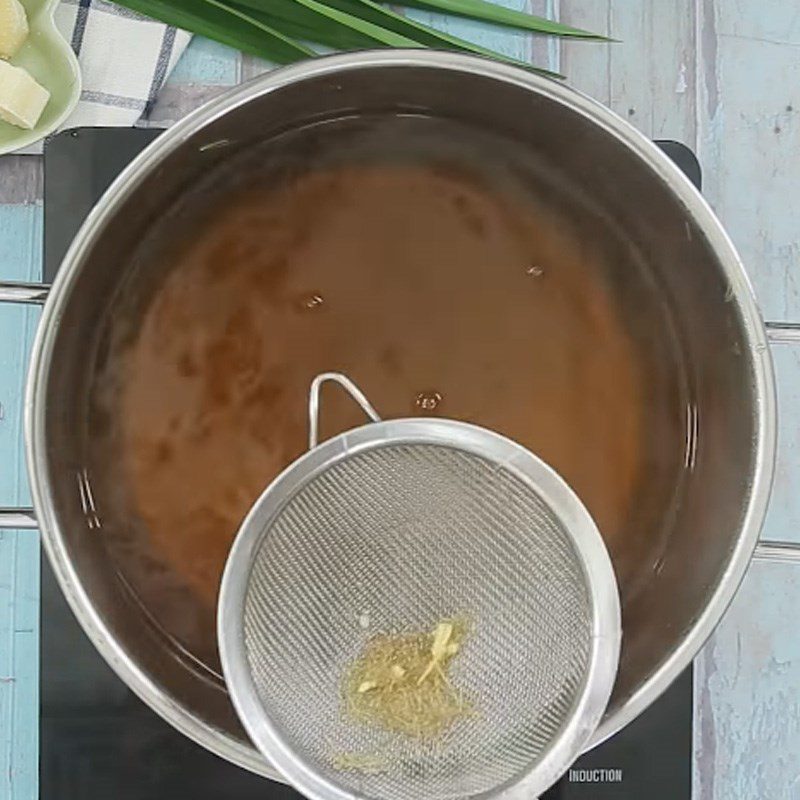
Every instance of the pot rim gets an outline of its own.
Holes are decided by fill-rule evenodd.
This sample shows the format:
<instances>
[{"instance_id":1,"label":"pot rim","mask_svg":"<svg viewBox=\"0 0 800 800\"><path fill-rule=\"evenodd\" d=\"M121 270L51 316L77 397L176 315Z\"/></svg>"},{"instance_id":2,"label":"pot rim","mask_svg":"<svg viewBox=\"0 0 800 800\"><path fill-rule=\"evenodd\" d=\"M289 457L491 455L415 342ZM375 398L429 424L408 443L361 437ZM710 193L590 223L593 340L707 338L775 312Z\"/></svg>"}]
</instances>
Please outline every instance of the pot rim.
<instances>
[{"instance_id":1,"label":"pot rim","mask_svg":"<svg viewBox=\"0 0 800 800\"><path fill-rule=\"evenodd\" d=\"M26 388L24 414L25 444L32 499L41 528L44 545L62 592L87 635L118 676L149 706L189 738L233 763L272 779L283 780L255 749L225 732L211 728L179 704L130 659L124 648L109 632L68 557L64 535L54 512L47 467L45 429L45 389L59 323L87 253L121 202L139 186L144 176L202 127L246 103L299 81L365 68L424 67L464 72L517 86L549 98L594 123L634 153L682 203L691 219L703 232L718 259L739 309L753 369L755 399L755 467L740 533L721 578L703 610L678 647L619 709L604 719L589 744L593 748L625 726L650 705L691 662L726 611L749 565L765 516L773 479L776 445L776 390L766 331L751 285L734 245L703 197L673 162L631 124L600 103L562 83L522 69L472 55L426 50L379 50L328 56L275 70L227 92L188 115L153 142L121 172L86 219L67 252L46 303L34 341Z\"/></svg>"}]
</instances>

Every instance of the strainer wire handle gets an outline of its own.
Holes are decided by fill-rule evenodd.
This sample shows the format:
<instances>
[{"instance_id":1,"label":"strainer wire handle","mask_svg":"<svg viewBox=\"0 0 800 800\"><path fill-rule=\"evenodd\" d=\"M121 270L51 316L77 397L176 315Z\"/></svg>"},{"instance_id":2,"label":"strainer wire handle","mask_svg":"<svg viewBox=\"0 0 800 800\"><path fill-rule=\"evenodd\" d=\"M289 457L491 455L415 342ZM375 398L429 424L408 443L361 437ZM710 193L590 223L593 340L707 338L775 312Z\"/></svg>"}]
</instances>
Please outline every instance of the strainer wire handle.
<instances>
[{"instance_id":1,"label":"strainer wire handle","mask_svg":"<svg viewBox=\"0 0 800 800\"><path fill-rule=\"evenodd\" d=\"M344 389L361 408L371 421L380 422L381 418L361 390L344 374L332 372L318 374L311 383L309 395L309 450L316 448L318 444L318 439L320 390L323 384L328 381L336 383Z\"/></svg>"}]
</instances>

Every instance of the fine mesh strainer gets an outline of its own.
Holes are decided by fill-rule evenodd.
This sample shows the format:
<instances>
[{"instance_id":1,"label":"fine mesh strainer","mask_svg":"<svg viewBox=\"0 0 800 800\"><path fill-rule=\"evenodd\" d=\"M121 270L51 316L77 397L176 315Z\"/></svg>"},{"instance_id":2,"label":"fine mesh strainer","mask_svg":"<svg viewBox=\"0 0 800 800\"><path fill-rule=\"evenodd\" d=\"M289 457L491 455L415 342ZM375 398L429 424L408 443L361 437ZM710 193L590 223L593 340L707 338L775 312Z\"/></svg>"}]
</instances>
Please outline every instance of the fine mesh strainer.
<instances>
[{"instance_id":1,"label":"fine mesh strainer","mask_svg":"<svg viewBox=\"0 0 800 800\"><path fill-rule=\"evenodd\" d=\"M620 643L619 601L612 566L598 530L581 501L554 471L523 447L495 433L466 423L434 418L381 421L360 391L343 375L328 372L313 381L310 398L310 451L288 467L264 492L245 519L229 557L222 582L218 627L222 664L232 700L253 743L301 792L314 800L443 800L447 798L536 798L566 770L587 743L605 709L615 677ZM372 635L425 630L456 614L470 619L470 632L450 669L451 680L470 700L475 712L455 723L440 740L419 741L350 719L344 707L343 677ZM374 421L317 445L319 388L326 379L340 383ZM341 768L344 755L362 758L363 768Z\"/></svg>"}]
</instances>

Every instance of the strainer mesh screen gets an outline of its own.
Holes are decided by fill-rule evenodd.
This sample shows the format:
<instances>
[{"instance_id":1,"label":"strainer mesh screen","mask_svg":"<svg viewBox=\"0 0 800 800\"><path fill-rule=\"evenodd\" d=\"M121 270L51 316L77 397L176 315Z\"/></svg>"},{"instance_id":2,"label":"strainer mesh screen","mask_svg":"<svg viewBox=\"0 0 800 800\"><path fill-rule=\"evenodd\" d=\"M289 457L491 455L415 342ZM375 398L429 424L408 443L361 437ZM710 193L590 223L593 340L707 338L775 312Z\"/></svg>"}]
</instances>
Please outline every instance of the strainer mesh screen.
<instances>
[{"instance_id":1,"label":"strainer mesh screen","mask_svg":"<svg viewBox=\"0 0 800 800\"><path fill-rule=\"evenodd\" d=\"M246 593L244 628L248 664L264 710L295 754L311 769L351 792L384 800L432 800L461 797L496 789L529 769L560 730L584 684L592 649L591 604L582 569L569 536L544 501L511 472L465 451L431 444L392 444L347 457L306 483L288 502L265 535L254 562ZM477 713L456 723L441 740L423 744L349 720L344 710L342 680L350 664L358 657L372 634L431 630L441 619L467 617L472 628L450 669L450 679L473 705ZM378 755L382 768L377 774L335 769L339 757Z\"/></svg>"}]
</instances>

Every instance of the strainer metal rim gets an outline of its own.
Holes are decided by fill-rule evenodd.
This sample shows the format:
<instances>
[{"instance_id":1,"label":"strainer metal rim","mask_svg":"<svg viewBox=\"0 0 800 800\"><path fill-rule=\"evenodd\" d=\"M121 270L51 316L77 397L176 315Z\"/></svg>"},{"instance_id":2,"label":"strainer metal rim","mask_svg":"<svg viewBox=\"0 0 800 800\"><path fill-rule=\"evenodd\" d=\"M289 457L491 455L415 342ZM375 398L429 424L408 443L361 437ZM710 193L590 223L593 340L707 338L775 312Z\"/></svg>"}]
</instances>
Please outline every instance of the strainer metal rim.
<instances>
[{"instance_id":1,"label":"strainer metal rim","mask_svg":"<svg viewBox=\"0 0 800 800\"><path fill-rule=\"evenodd\" d=\"M320 776L291 746L261 704L248 664L244 632L245 604L252 565L268 529L290 499L310 480L343 459L364 451L402 444L441 445L490 460L535 489L569 530L590 591L593 643L583 689L555 741L545 751L532 768L500 788L469 796L474 800L531 800L551 786L582 752L602 719L616 678L621 639L621 612L616 580L610 557L594 520L575 492L556 471L521 445L493 431L464 422L440 418L411 418L370 423L343 433L313 448L291 464L268 485L244 518L228 556L221 583L218 607L217 630L222 669L231 699L244 728L259 752L301 792L316 800L365 800L364 795L354 793Z\"/></svg>"}]
</instances>

